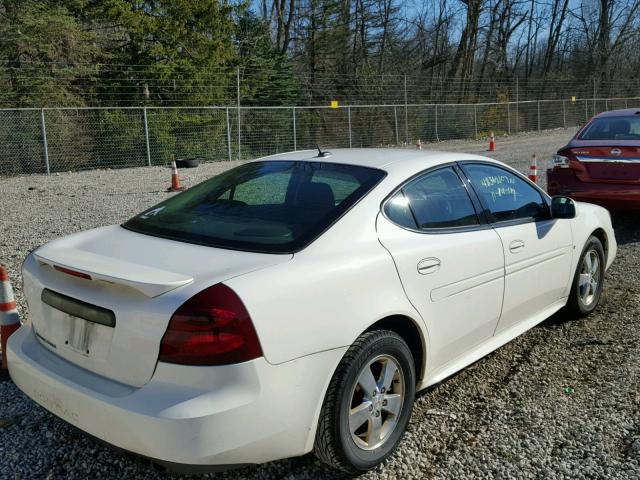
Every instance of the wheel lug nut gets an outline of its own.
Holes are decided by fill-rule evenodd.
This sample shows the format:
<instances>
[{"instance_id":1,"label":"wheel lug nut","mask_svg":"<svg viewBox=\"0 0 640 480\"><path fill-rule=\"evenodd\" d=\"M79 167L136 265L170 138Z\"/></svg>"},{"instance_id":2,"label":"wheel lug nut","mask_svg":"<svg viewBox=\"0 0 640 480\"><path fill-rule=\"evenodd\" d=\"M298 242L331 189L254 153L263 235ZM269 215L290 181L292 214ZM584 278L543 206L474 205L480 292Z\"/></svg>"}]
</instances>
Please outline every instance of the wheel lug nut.
<instances>
[{"instance_id":1,"label":"wheel lug nut","mask_svg":"<svg viewBox=\"0 0 640 480\"><path fill-rule=\"evenodd\" d=\"M386 390L384 387L381 389L381 393L383 393L384 394Z\"/></svg>"},{"instance_id":2,"label":"wheel lug nut","mask_svg":"<svg viewBox=\"0 0 640 480\"><path fill-rule=\"evenodd\" d=\"M370 404L369 409L370 412L373 411L373 405L371 405Z\"/></svg>"},{"instance_id":3,"label":"wheel lug nut","mask_svg":"<svg viewBox=\"0 0 640 480\"><path fill-rule=\"evenodd\" d=\"M387 406L387 402L388 404L387 400L383 400L382 404L383 406Z\"/></svg>"},{"instance_id":4,"label":"wheel lug nut","mask_svg":"<svg viewBox=\"0 0 640 480\"><path fill-rule=\"evenodd\" d=\"M375 416L378 417L380 416L380 412L378 411L376 411Z\"/></svg>"}]
</instances>

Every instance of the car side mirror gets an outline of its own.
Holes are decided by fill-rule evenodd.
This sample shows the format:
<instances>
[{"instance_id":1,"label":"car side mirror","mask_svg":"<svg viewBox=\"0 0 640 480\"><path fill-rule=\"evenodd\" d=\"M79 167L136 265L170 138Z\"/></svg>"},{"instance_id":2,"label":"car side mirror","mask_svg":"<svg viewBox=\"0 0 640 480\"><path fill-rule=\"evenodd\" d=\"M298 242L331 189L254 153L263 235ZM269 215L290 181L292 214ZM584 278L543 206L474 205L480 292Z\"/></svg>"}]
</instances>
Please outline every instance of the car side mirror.
<instances>
[{"instance_id":1,"label":"car side mirror","mask_svg":"<svg viewBox=\"0 0 640 480\"><path fill-rule=\"evenodd\" d=\"M570 219L576 217L576 211L575 202L571 198L562 196L556 196L552 198L551 207L551 213L553 218L566 219Z\"/></svg>"}]
</instances>

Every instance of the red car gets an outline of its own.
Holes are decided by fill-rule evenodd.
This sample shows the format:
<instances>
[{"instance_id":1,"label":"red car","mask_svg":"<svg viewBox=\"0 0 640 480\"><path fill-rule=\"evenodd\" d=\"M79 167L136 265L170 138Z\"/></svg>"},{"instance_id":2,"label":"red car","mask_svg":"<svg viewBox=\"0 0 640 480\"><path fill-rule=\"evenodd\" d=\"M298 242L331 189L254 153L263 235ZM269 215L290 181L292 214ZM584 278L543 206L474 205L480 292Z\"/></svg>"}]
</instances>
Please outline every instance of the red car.
<instances>
[{"instance_id":1,"label":"red car","mask_svg":"<svg viewBox=\"0 0 640 480\"><path fill-rule=\"evenodd\" d=\"M553 167L547 171L547 187L550 195L562 195L569 196L576 200L599 204L609 209L636 210L640 211L640 108L610 111L602 113L592 118L573 138L568 145L559 150L553 158Z\"/></svg>"}]
</instances>

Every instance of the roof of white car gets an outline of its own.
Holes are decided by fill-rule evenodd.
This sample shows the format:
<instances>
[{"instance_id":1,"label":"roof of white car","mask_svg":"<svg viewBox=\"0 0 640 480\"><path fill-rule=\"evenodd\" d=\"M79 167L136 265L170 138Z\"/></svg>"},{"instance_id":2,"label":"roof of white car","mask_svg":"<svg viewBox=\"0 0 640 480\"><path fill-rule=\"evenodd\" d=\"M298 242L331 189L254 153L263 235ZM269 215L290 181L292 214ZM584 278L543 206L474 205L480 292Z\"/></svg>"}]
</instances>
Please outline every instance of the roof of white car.
<instances>
[{"instance_id":1,"label":"roof of white car","mask_svg":"<svg viewBox=\"0 0 640 480\"><path fill-rule=\"evenodd\" d=\"M414 167L417 161L425 168L448 162L466 160L489 160L488 158L476 155L458 152L445 152L441 151L382 148L340 148L336 149L326 149L330 153L323 157L318 157L318 150L297 151L273 155L257 159L261 161L276 161L280 160L324 162L337 163L369 167L387 170L402 169L404 165Z\"/></svg>"}]
</instances>

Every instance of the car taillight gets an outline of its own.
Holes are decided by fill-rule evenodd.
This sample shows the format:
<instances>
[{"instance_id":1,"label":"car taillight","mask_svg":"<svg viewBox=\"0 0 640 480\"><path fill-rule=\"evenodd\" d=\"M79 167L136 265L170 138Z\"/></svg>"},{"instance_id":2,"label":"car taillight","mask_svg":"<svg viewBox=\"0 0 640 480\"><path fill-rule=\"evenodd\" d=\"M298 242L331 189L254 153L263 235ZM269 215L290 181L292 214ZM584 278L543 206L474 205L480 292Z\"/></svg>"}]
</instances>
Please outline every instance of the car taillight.
<instances>
[{"instance_id":1,"label":"car taillight","mask_svg":"<svg viewBox=\"0 0 640 480\"><path fill-rule=\"evenodd\" d=\"M81 272L60 266L56 265L52 265L54 269L63 273L80 278L91 280L92 278L90 275L83 272Z\"/></svg>"},{"instance_id":2,"label":"car taillight","mask_svg":"<svg viewBox=\"0 0 640 480\"><path fill-rule=\"evenodd\" d=\"M552 164L554 168L569 168L569 158L557 154L552 156Z\"/></svg>"},{"instance_id":3,"label":"car taillight","mask_svg":"<svg viewBox=\"0 0 640 480\"><path fill-rule=\"evenodd\" d=\"M222 284L217 284L197 294L182 305L172 316L168 328L161 341L159 361L187 365L224 365L243 362L262 356L262 350L254 327L250 317L241 300L233 290Z\"/></svg>"}]
</instances>

